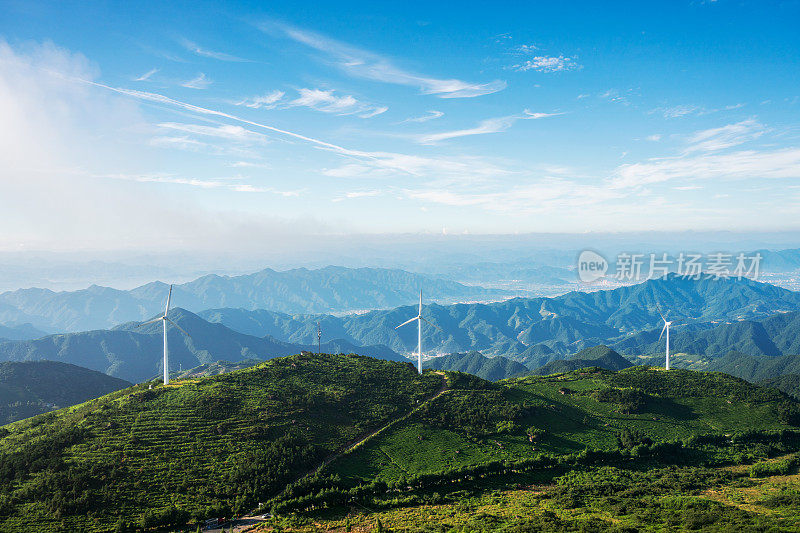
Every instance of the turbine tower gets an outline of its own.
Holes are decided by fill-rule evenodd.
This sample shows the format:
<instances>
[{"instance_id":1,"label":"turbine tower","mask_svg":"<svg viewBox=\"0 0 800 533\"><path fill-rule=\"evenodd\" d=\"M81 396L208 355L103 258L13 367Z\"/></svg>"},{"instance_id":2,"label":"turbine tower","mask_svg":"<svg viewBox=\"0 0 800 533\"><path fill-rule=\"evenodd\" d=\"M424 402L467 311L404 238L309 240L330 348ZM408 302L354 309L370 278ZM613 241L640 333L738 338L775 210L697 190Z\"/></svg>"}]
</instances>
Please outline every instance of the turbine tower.
<instances>
[{"instance_id":1,"label":"turbine tower","mask_svg":"<svg viewBox=\"0 0 800 533\"><path fill-rule=\"evenodd\" d=\"M171 284L164 313L163 315L152 320L139 324L138 328L143 326L161 321L163 325L163 381L166 386L169 382L169 358L167 332L167 322L169 322L184 334L191 339L191 336L177 324L167 316L169 310L171 299L171 295L173 286Z\"/></svg>"},{"instance_id":2,"label":"turbine tower","mask_svg":"<svg viewBox=\"0 0 800 533\"><path fill-rule=\"evenodd\" d=\"M665 365L665 369L668 370L670 369L670 338L669 334L670 332L669 328L672 322L667 320L664 314L661 313L659 308L659 313L664 323L659 339L659 342L663 335L666 332ZM667 316L669 313L667 311Z\"/></svg>"},{"instance_id":3,"label":"turbine tower","mask_svg":"<svg viewBox=\"0 0 800 533\"><path fill-rule=\"evenodd\" d=\"M418 322L418 348L417 352L418 360L418 370L419 374L422 374L422 352L421 348L422 338L422 323L423 321L443 332L444 332L441 328L430 322L422 316L422 292L420 289L419 302L418 315L397 326L395 330L410 323L416 321Z\"/></svg>"}]
</instances>

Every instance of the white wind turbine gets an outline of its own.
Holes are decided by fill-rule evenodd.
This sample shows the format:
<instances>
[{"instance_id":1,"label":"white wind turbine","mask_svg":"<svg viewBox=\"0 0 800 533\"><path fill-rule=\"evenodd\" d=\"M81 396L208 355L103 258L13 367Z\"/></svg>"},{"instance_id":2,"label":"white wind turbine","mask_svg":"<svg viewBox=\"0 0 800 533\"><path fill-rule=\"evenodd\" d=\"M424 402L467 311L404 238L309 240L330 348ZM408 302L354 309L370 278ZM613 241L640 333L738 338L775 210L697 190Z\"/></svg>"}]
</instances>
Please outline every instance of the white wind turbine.
<instances>
[{"instance_id":1,"label":"white wind turbine","mask_svg":"<svg viewBox=\"0 0 800 533\"><path fill-rule=\"evenodd\" d=\"M670 330L669 328L672 322L667 320L664 314L661 313L659 308L659 313L664 323L659 339L660 340L666 331L666 340L665 357L666 355L665 369L668 370L670 369ZM670 314L668 310L667 315Z\"/></svg>"},{"instance_id":2,"label":"white wind turbine","mask_svg":"<svg viewBox=\"0 0 800 533\"><path fill-rule=\"evenodd\" d=\"M172 285L170 285L168 297L164 313L163 315L152 320L140 324L136 328L161 321L163 325L163 381L166 386L169 382L169 358L167 332L167 322L169 322L184 334L191 339L191 336L177 324L167 316L171 301Z\"/></svg>"},{"instance_id":3,"label":"white wind turbine","mask_svg":"<svg viewBox=\"0 0 800 533\"><path fill-rule=\"evenodd\" d=\"M398 329L403 326L415 321L418 321L418 348L417 352L418 358L418 372L422 375L422 352L421 348L422 336L422 323L423 321L443 332L444 332L441 328L430 322L422 316L422 291L420 290L418 315L397 326L395 329Z\"/></svg>"}]
</instances>

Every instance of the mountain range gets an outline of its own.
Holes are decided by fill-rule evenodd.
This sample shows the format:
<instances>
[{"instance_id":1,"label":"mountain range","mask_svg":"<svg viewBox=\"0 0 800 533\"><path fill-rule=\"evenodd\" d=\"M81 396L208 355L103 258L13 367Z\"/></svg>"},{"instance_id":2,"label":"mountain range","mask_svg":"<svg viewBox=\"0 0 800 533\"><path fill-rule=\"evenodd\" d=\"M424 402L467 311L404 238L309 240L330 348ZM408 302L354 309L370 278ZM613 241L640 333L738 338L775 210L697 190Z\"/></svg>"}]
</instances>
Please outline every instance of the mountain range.
<instances>
[{"instance_id":1,"label":"mountain range","mask_svg":"<svg viewBox=\"0 0 800 533\"><path fill-rule=\"evenodd\" d=\"M0 342L0 360L15 361L46 360L67 362L135 382L151 379L161 372L163 359L163 335L160 323L137 327L138 323L133 322L120 325L112 329L52 335L33 340ZM269 336L257 337L232 330L220 323L211 323L184 309L176 308L170 311L169 317L192 336L188 338L171 326L168 330L171 370L182 368L189 369L204 364L225 360L234 362L247 359L263 360L308 351L317 351L317 345L291 343L277 340ZM342 340L330 340L320 346L326 353L360 353L387 360L406 361L404 357L384 346L358 346Z\"/></svg>"},{"instance_id":2,"label":"mountain range","mask_svg":"<svg viewBox=\"0 0 800 533\"><path fill-rule=\"evenodd\" d=\"M289 313L341 313L394 307L417 301L420 288L424 291L425 301L448 302L497 300L512 295L509 291L471 286L400 270L373 268L349 268L330 266L313 270L301 268L284 271L266 269L252 274L237 276L206 275L190 282L174 285L173 304L192 311L223 307L250 309L266 309ZM70 332L109 328L127 321L140 321L154 315L164 307L169 286L161 282L154 282L129 290L121 290L94 285L82 290L56 292L46 289L32 288L0 293L0 324L13 325L28 323L48 332Z\"/></svg>"},{"instance_id":3,"label":"mountain range","mask_svg":"<svg viewBox=\"0 0 800 533\"><path fill-rule=\"evenodd\" d=\"M446 306L434 304L424 306L423 314L444 332L427 325L423 327L423 351L441 354L479 350L485 355L503 355L533 368L588 347L604 344L626 354L641 350L652 350L661 328L660 308L670 312L670 320L691 324L698 330L711 329L721 323L758 319L800 309L800 293L756 281L729 279L692 279L671 275L665 278L650 280L640 284L591 293L575 292L552 298L516 298L494 303L457 304ZM211 309L200 313L206 320L222 323L235 330L258 335L269 335L287 342L309 343L315 340L317 321L327 337L342 338L354 344L383 344L400 353L411 353L417 347L415 328L393 328L416 314L414 305L397 308L344 316L322 315L292 315L263 310Z\"/></svg>"}]
</instances>

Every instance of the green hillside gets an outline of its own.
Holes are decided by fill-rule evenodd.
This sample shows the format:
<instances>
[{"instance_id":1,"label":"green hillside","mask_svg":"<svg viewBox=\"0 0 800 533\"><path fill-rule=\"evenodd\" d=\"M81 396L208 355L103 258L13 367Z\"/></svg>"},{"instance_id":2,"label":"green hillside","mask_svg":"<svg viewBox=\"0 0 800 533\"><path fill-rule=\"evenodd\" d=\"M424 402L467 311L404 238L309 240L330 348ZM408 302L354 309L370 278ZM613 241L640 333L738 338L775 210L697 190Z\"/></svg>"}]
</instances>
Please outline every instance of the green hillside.
<instances>
[{"instance_id":1,"label":"green hillside","mask_svg":"<svg viewBox=\"0 0 800 533\"><path fill-rule=\"evenodd\" d=\"M51 361L38 361L34 362L0 362L0 424L4 424L86 401L129 386L131 383L94 371L73 365Z\"/></svg>"},{"instance_id":2,"label":"green hillside","mask_svg":"<svg viewBox=\"0 0 800 533\"><path fill-rule=\"evenodd\" d=\"M787 374L774 378L767 379L757 382L760 386L776 388L793 397L796 399L800 399L800 374Z\"/></svg>"},{"instance_id":3,"label":"green hillside","mask_svg":"<svg viewBox=\"0 0 800 533\"><path fill-rule=\"evenodd\" d=\"M275 528L341 518L353 504L360 509L391 510L428 504L430 497L442 504L461 490L482 499L488 490L552 480L571 471L580 472L598 463L638 471L679 465L693 467L747 463L800 450L800 404L777 390L758 387L726 375L634 367L618 373L599 370L489 382L468 374L431 371L419 376L411 365L352 355L302 355L273 359L254 367L205 378L175 381L168 386L137 385L82 404L0 428L0 531L112 530L118 526L192 528L195 520L247 512L261 502L278 514Z\"/></svg>"},{"instance_id":4,"label":"green hillside","mask_svg":"<svg viewBox=\"0 0 800 533\"><path fill-rule=\"evenodd\" d=\"M57 531L64 527L105 531L113 528L120 513L135 525L182 524L193 517L202 518L249 510L336 450L360 436L405 413L441 388L442 377L432 373L420 378L411 366L358 356L306 355L271 360L252 368L198 380L177 381L166 387L138 385L77 406L4 426L0 443L0 530Z\"/></svg>"}]
</instances>

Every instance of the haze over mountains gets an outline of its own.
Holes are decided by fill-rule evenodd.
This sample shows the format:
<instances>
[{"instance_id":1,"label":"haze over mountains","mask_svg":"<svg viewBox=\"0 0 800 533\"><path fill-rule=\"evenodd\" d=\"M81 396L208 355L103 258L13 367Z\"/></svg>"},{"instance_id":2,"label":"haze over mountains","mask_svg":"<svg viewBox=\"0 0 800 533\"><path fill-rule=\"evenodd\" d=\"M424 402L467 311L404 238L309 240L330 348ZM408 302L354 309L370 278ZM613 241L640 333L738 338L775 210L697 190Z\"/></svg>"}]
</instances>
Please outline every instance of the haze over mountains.
<instances>
[{"instance_id":1,"label":"haze over mountains","mask_svg":"<svg viewBox=\"0 0 800 533\"><path fill-rule=\"evenodd\" d=\"M730 279L688 279L673 275L636 285L589 293L575 292L552 298L518 298L487 304L424 305L424 315L444 331L423 325L423 351L426 356L479 351L485 356L502 356L533 369L602 343L625 355L659 354L664 343L657 340L661 322L657 307L668 310L674 323L672 349L717 358L733 350L752 356L800 353L796 332L800 326L800 293L753 281ZM213 308L196 314L177 308L169 315L193 336L188 338L170 330L172 370L186 369L223 360L263 359L317 349L317 322L321 324L324 352L355 352L393 360L402 360L416 349L416 329L394 327L416 314L416 306L406 306L349 315L294 315L260 309ZM27 341L0 342L0 360L56 360L76 364L136 382L156 376L161 366L161 329L158 323L139 328L135 321L104 330L55 335Z\"/></svg>"},{"instance_id":2,"label":"haze over mountains","mask_svg":"<svg viewBox=\"0 0 800 533\"><path fill-rule=\"evenodd\" d=\"M426 301L452 302L459 301L494 300L514 294L507 291L465 285L451 281L433 278L400 270L373 268L353 269L332 266L315 270L302 268L279 272L268 268L252 274L237 276L207 275L187 283L174 285L173 304L191 311L222 307L270 310L289 313L349 312L394 307L416 301L421 287ZM108 328L127 321L144 320L163 310L168 286L161 282L153 282L128 291L93 285L85 290L56 292L45 289L21 289L0 294L0 324L10 325L28 323L50 332L69 332Z\"/></svg>"},{"instance_id":3,"label":"haze over mountains","mask_svg":"<svg viewBox=\"0 0 800 533\"><path fill-rule=\"evenodd\" d=\"M625 341L626 354L652 348L660 330L658 306L669 311L671 320L689 322L703 328L713 327L715 322L760 318L800 309L800 293L753 281L729 279L689 279L671 275L667 278L652 280L636 285L589 293L575 292L552 298L516 298L488 304L425 305L423 314L445 332L438 331L427 325L423 327L424 351L441 354L477 350L487 355L503 355L533 367L597 344L615 345ZM329 315L315 316L282 314L264 310L218 309L204 311L199 314L210 321L223 323L232 329L252 334L270 335L288 342L311 343L315 337L318 319L326 336L345 339L355 344L383 344L400 353L411 353L416 347L415 328L395 330L396 326L415 314L413 305L399 308L338 317ZM627 341L640 333L639 341Z\"/></svg>"}]
</instances>

